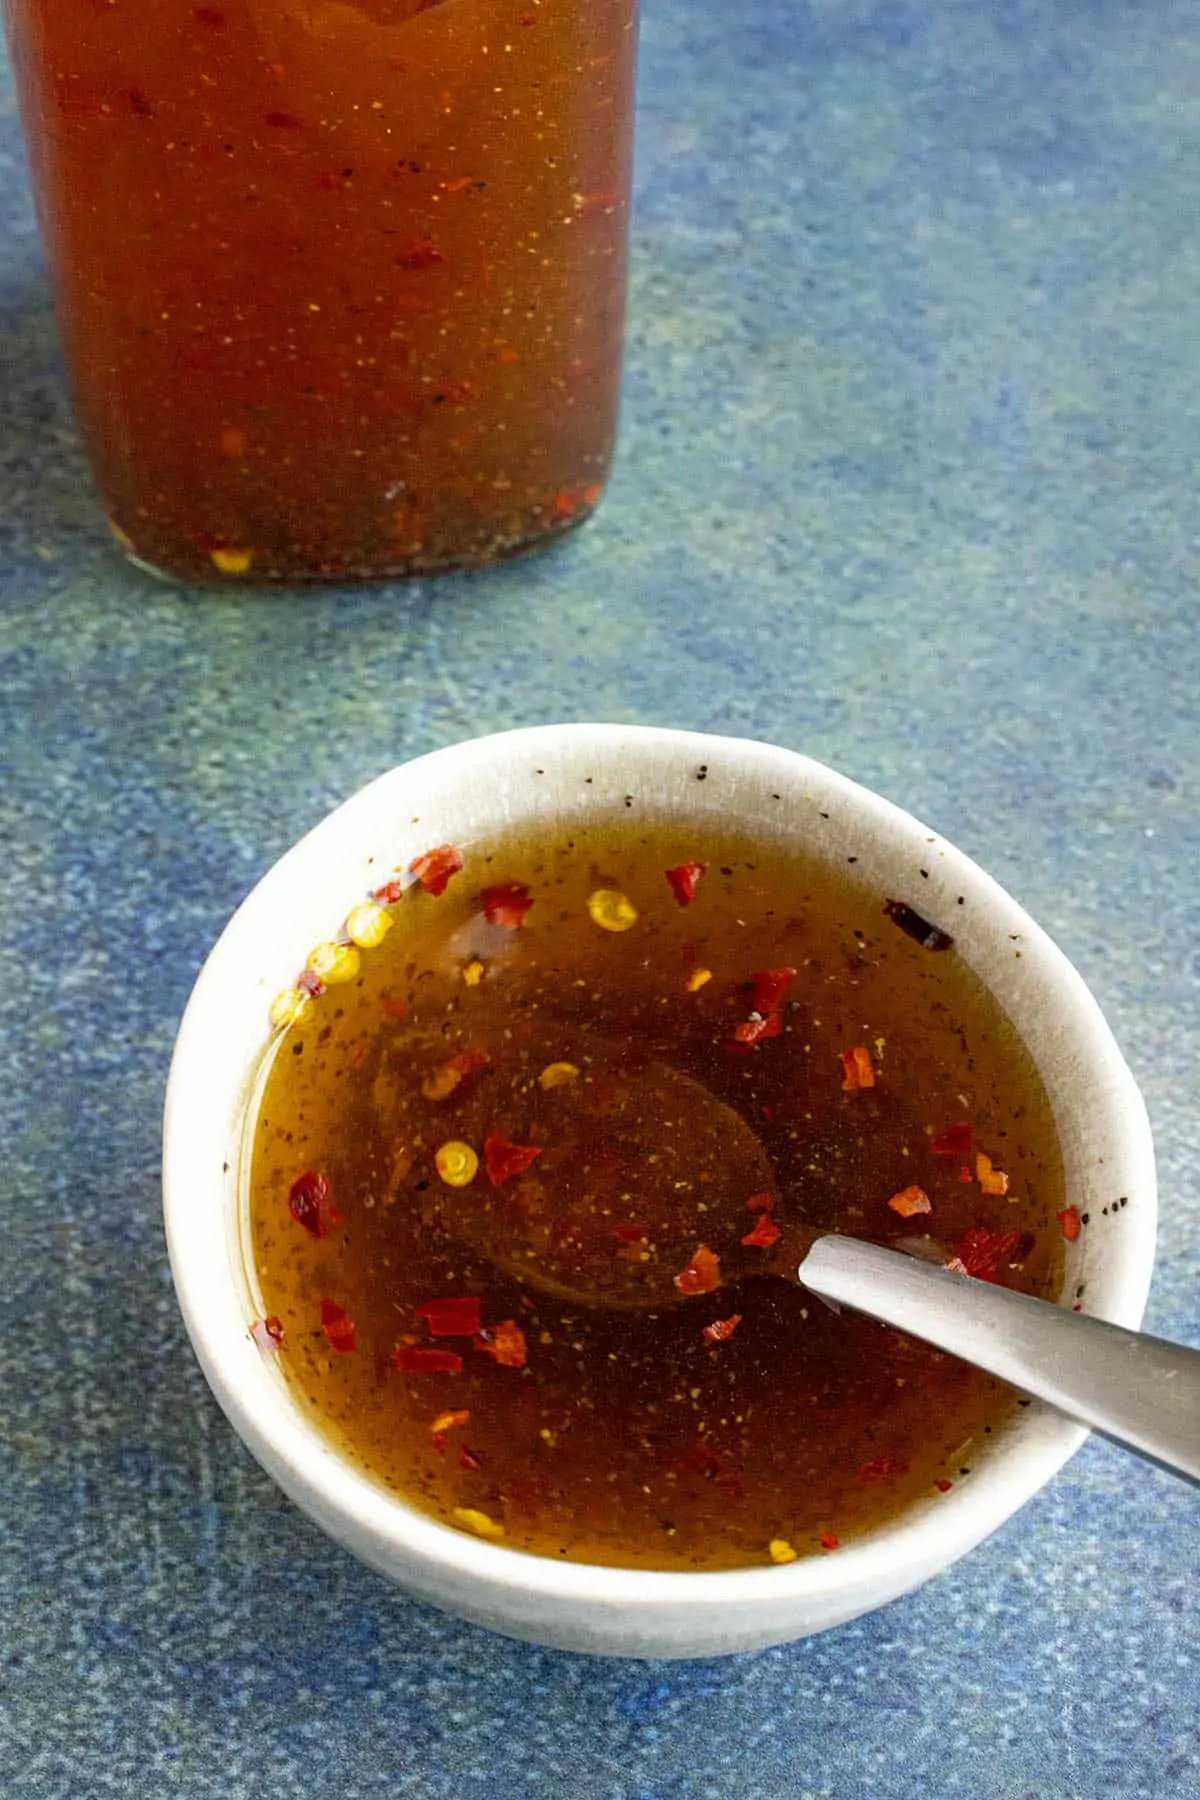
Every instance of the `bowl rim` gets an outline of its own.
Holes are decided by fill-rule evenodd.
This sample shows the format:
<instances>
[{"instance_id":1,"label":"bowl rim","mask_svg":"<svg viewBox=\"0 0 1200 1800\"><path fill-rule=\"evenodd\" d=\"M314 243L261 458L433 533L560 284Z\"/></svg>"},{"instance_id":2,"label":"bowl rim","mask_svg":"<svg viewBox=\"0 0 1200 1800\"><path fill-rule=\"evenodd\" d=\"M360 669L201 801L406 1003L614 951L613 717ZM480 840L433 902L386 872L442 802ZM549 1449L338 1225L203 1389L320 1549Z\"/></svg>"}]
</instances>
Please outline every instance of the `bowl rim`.
<instances>
[{"instance_id":1,"label":"bowl rim","mask_svg":"<svg viewBox=\"0 0 1200 1800\"><path fill-rule=\"evenodd\" d=\"M636 725L569 723L524 727L457 742L387 769L328 813L272 865L229 919L199 973L179 1027L166 1092L163 1125L164 1224L177 1296L192 1345L214 1394L242 1439L286 1491L325 1528L404 1580L405 1565L428 1581L441 1575L458 1595L485 1590L495 1604L543 1600L570 1613L684 1618L694 1610L764 1606L797 1612L841 1597L859 1612L874 1604L873 1592L898 1593L897 1569L915 1569L912 1585L966 1553L1038 1492L1086 1440L1086 1429L1036 1403L1023 1415L1020 1445L992 1454L976 1480L825 1557L805 1556L788 1565L688 1573L559 1561L476 1539L417 1511L346 1462L302 1415L256 1349L249 1359L244 1303L234 1295L233 1269L210 1168L212 1131L225 1132L231 1104L244 1106L248 1086L243 1073L240 1099L213 1090L212 1032L227 983L237 980L241 940L261 929L266 907L331 840L368 819L393 788L480 771L481 763L512 753L542 755L582 746L597 754L642 752L653 761L677 754L782 774L797 792L806 784L842 799L869 829L937 846L972 893L1021 933L1041 984L1053 988L1057 1008L1084 1045L1100 1091L1121 1113L1120 1137L1141 1201L1131 1224L1133 1252L1117 1271L1104 1317L1136 1329L1146 1304L1154 1258L1156 1206L1153 1147L1144 1102L1100 1009L1074 966L1016 901L977 864L901 808L811 757L753 739ZM227 1327L235 1309L243 1328L231 1338Z\"/></svg>"}]
</instances>

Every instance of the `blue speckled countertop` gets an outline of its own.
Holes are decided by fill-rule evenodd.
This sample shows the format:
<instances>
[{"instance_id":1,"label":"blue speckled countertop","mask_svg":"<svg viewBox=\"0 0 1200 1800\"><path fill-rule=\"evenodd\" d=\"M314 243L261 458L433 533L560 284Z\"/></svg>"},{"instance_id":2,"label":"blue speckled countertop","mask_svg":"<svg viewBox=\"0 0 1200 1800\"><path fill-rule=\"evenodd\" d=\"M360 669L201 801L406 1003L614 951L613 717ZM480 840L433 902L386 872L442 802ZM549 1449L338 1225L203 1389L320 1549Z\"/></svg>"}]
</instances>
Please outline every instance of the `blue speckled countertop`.
<instances>
[{"instance_id":1,"label":"blue speckled countertop","mask_svg":"<svg viewBox=\"0 0 1200 1800\"><path fill-rule=\"evenodd\" d=\"M173 1032L194 973L229 911L279 852L339 798L391 763L465 734L549 718L597 717L715 728L803 747L923 815L993 870L1054 934L1092 982L1145 1089L1159 1142L1164 1213L1151 1328L1200 1340L1200 900L1199 334L1200 9L1195 0L756 0L648 0L628 398L620 469L599 520L546 560L440 584L285 596L183 592L138 577L109 549L65 401L11 96L0 86L0 618L3 656L0 985L3 1279L0 1283L0 1791L11 1800L179 1796L194 1800L1108 1800L1186 1800L1200 1792L1196 1493L1094 1440L1042 1496L970 1558L908 1600L826 1637L767 1653L679 1666L594 1662L505 1642L408 1602L317 1534L258 1471L217 1412L186 1347L169 1285L159 1222L159 1108Z\"/></svg>"}]
</instances>

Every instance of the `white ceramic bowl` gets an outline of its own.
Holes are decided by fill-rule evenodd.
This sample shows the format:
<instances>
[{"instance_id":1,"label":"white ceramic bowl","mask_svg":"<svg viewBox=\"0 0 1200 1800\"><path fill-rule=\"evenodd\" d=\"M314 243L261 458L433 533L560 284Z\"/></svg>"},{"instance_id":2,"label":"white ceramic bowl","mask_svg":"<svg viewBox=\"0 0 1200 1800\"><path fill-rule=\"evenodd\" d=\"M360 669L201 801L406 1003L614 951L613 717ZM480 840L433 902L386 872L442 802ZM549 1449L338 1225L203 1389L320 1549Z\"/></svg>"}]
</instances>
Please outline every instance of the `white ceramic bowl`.
<instances>
[{"instance_id":1,"label":"white ceramic bowl","mask_svg":"<svg viewBox=\"0 0 1200 1800\"><path fill-rule=\"evenodd\" d=\"M164 1180L167 1235L179 1301L199 1360L233 1427L288 1494L336 1539L420 1598L504 1633L568 1649L635 1656L686 1657L744 1650L809 1635L884 1604L949 1566L1029 1500L1080 1445L1086 1432L1037 1404L1021 1411L953 1492L831 1555L779 1567L701 1574L631 1572L538 1558L467 1537L415 1511L339 1459L292 1401L275 1360L260 1353L247 1329L258 1313L245 1248L244 1132L249 1101L268 1041L268 1005L372 885L433 843L465 844L513 823L574 820L631 806L643 816L719 817L774 838L784 834L826 858L858 857L856 873L883 895L908 899L954 934L959 951L997 995L1037 1061L1057 1117L1071 1199L1091 1221L1068 1255L1066 1294L1086 1280L1086 1310L1131 1328L1140 1324L1152 1267L1156 1205L1153 1154L1143 1102L1096 1004L1064 956L1001 888L954 848L894 806L807 758L754 742L635 727L571 725L517 731L459 744L394 769L351 798L281 859L233 916L199 976L178 1035L165 1110Z\"/></svg>"}]
</instances>

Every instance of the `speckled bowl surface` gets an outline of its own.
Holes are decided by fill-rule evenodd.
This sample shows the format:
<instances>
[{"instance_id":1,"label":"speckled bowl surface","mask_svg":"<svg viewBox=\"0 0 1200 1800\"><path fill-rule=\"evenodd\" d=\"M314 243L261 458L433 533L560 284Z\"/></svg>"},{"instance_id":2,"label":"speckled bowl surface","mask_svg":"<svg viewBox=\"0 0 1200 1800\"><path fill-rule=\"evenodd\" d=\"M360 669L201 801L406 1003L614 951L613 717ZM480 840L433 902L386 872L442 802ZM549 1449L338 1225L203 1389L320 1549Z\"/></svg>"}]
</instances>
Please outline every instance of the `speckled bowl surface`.
<instances>
[{"instance_id":1,"label":"speckled bowl surface","mask_svg":"<svg viewBox=\"0 0 1200 1800\"><path fill-rule=\"evenodd\" d=\"M199 1360L232 1425L285 1491L335 1538L413 1593L462 1616L518 1637L570 1649L637 1656L693 1657L765 1646L817 1632L894 1599L961 1557L1047 1482L1082 1442L1084 1430L1037 1404L1024 1409L974 1462L969 1481L836 1553L783 1566L708 1574L648 1573L550 1561L466 1537L417 1512L343 1461L294 1405L275 1361L259 1352L248 1330L258 1311L245 1250L245 1130L257 1074L270 1041L270 1002L293 983L314 944L335 936L348 911L395 868L435 843L471 841L536 819L554 825L627 808L646 817L725 819L769 839L787 838L832 861L855 857L857 874L881 895L905 900L954 937L957 950L992 988L1033 1054L1054 1107L1071 1199L1089 1223L1068 1254L1065 1295L1085 1286L1087 1312L1133 1328L1140 1323L1151 1275L1156 1215L1154 1160L1144 1105L1113 1038L1083 982L1052 942L991 878L942 839L893 805L804 756L750 741L627 726L567 725L520 730L457 744L394 769L345 802L275 865L231 919L197 981L178 1035L166 1103L164 1158L165 1221L178 1298Z\"/></svg>"}]
</instances>

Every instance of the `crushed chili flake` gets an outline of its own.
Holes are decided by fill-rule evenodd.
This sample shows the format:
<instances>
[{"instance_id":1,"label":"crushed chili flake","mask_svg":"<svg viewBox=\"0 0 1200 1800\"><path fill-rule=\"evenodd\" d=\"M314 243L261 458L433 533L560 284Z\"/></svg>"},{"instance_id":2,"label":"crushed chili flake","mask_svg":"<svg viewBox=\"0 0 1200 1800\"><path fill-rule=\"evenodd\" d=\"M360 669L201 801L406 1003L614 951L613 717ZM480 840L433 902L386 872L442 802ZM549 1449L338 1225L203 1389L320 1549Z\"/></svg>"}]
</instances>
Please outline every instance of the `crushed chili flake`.
<instances>
[{"instance_id":1,"label":"crushed chili flake","mask_svg":"<svg viewBox=\"0 0 1200 1800\"><path fill-rule=\"evenodd\" d=\"M328 1299L322 1299L320 1305L322 1328L332 1348L339 1353L349 1353L355 1350L356 1329L355 1322L340 1305Z\"/></svg>"},{"instance_id":2,"label":"crushed chili flake","mask_svg":"<svg viewBox=\"0 0 1200 1800\"><path fill-rule=\"evenodd\" d=\"M674 1284L680 1293L688 1296L697 1295L713 1291L720 1285L720 1258L705 1246L701 1244L697 1248L688 1264L674 1279Z\"/></svg>"},{"instance_id":3,"label":"crushed chili flake","mask_svg":"<svg viewBox=\"0 0 1200 1800\"><path fill-rule=\"evenodd\" d=\"M950 1479L940 1478L935 1480L934 1484L937 1490L941 1493L946 1493L952 1490L954 1484Z\"/></svg>"},{"instance_id":4,"label":"crushed chili flake","mask_svg":"<svg viewBox=\"0 0 1200 1800\"><path fill-rule=\"evenodd\" d=\"M688 862L666 870L665 877L679 906L686 906L694 900L698 883L706 872L706 865L695 862Z\"/></svg>"},{"instance_id":5,"label":"crushed chili flake","mask_svg":"<svg viewBox=\"0 0 1200 1800\"><path fill-rule=\"evenodd\" d=\"M754 984L751 999L751 1011L763 1015L769 1014L779 1007L787 990L797 973L796 967L784 966L777 968L760 970L753 973L751 978Z\"/></svg>"},{"instance_id":6,"label":"crushed chili flake","mask_svg":"<svg viewBox=\"0 0 1200 1800\"><path fill-rule=\"evenodd\" d=\"M396 904L403 898L404 888L402 881L396 878L374 890L371 895L372 900L382 904Z\"/></svg>"},{"instance_id":7,"label":"crushed chili flake","mask_svg":"<svg viewBox=\"0 0 1200 1800\"><path fill-rule=\"evenodd\" d=\"M902 1452L888 1451L862 1464L858 1470L856 1478L859 1483L866 1485L887 1483L907 1473L910 1466L908 1458Z\"/></svg>"},{"instance_id":8,"label":"crushed chili flake","mask_svg":"<svg viewBox=\"0 0 1200 1800\"><path fill-rule=\"evenodd\" d=\"M626 1245L646 1242L652 1236L649 1227L639 1223L629 1223L613 1227L613 1236L621 1243Z\"/></svg>"},{"instance_id":9,"label":"crushed chili flake","mask_svg":"<svg viewBox=\"0 0 1200 1800\"><path fill-rule=\"evenodd\" d=\"M494 1131L484 1141L484 1155L488 1177L492 1186L498 1186L515 1175L523 1173L543 1152L544 1146L536 1145L521 1146L510 1143L501 1133Z\"/></svg>"},{"instance_id":10,"label":"crushed chili flake","mask_svg":"<svg viewBox=\"0 0 1200 1800\"><path fill-rule=\"evenodd\" d=\"M451 1513L452 1520L458 1525L486 1539L499 1539L505 1535L504 1527L488 1515L474 1508L454 1508Z\"/></svg>"},{"instance_id":11,"label":"crushed chili flake","mask_svg":"<svg viewBox=\"0 0 1200 1800\"><path fill-rule=\"evenodd\" d=\"M485 917L489 923L515 930L520 927L534 903L531 897L528 884L512 882L486 888L480 893L479 898Z\"/></svg>"},{"instance_id":12,"label":"crushed chili flake","mask_svg":"<svg viewBox=\"0 0 1200 1800\"><path fill-rule=\"evenodd\" d=\"M361 964L360 952L353 944L330 940L315 946L309 955L306 971L328 986L352 982L357 978Z\"/></svg>"},{"instance_id":13,"label":"crushed chili flake","mask_svg":"<svg viewBox=\"0 0 1200 1800\"><path fill-rule=\"evenodd\" d=\"M444 1373L454 1375L460 1373L463 1367L463 1357L456 1352L441 1349L398 1345L392 1351L392 1363L399 1371L414 1373Z\"/></svg>"},{"instance_id":14,"label":"crushed chili flake","mask_svg":"<svg viewBox=\"0 0 1200 1800\"><path fill-rule=\"evenodd\" d=\"M617 890L602 888L594 891L588 898L587 905L590 918L601 929L614 933L622 933L632 928L637 922L638 916L637 909L625 894Z\"/></svg>"},{"instance_id":15,"label":"crushed chili flake","mask_svg":"<svg viewBox=\"0 0 1200 1800\"><path fill-rule=\"evenodd\" d=\"M382 1011L387 1017L397 1020L402 1020L406 1018L408 1013L408 1002L401 997L386 995L380 1001Z\"/></svg>"},{"instance_id":16,"label":"crushed chili flake","mask_svg":"<svg viewBox=\"0 0 1200 1800\"><path fill-rule=\"evenodd\" d=\"M293 1219L314 1237L320 1239L328 1235L329 1221L325 1208L331 1191L326 1178L318 1172L309 1170L303 1173L292 1183L288 1197L288 1207Z\"/></svg>"},{"instance_id":17,"label":"crushed chili flake","mask_svg":"<svg viewBox=\"0 0 1200 1800\"><path fill-rule=\"evenodd\" d=\"M1006 1173L995 1168L990 1158L981 1152L975 1156L975 1177L984 1193L995 1196L1007 1195L1009 1179Z\"/></svg>"},{"instance_id":18,"label":"crushed chili flake","mask_svg":"<svg viewBox=\"0 0 1200 1800\"><path fill-rule=\"evenodd\" d=\"M433 1436L441 1436L450 1430L468 1424L471 1415L468 1409L441 1412L430 1424L430 1431Z\"/></svg>"},{"instance_id":19,"label":"crushed chili flake","mask_svg":"<svg viewBox=\"0 0 1200 1800\"><path fill-rule=\"evenodd\" d=\"M443 894L451 877L463 868L465 860L461 851L447 843L417 857L411 864L412 873L425 891L435 897Z\"/></svg>"},{"instance_id":20,"label":"crushed chili flake","mask_svg":"<svg viewBox=\"0 0 1200 1800\"><path fill-rule=\"evenodd\" d=\"M488 1330L485 1335L476 1336L473 1347L491 1356L499 1366L521 1368L527 1363L527 1340L521 1328L513 1320L506 1320Z\"/></svg>"},{"instance_id":21,"label":"crushed chili flake","mask_svg":"<svg viewBox=\"0 0 1200 1800\"><path fill-rule=\"evenodd\" d=\"M422 1096L432 1101L441 1101L448 1098L458 1090L466 1079L489 1065L491 1060L487 1052L481 1049L463 1049L453 1055L421 1083Z\"/></svg>"},{"instance_id":22,"label":"crushed chili flake","mask_svg":"<svg viewBox=\"0 0 1200 1800\"><path fill-rule=\"evenodd\" d=\"M313 998L319 998L327 991L325 981L311 968L306 968L298 978L297 983L298 988Z\"/></svg>"},{"instance_id":23,"label":"crushed chili flake","mask_svg":"<svg viewBox=\"0 0 1200 1800\"><path fill-rule=\"evenodd\" d=\"M914 1184L895 1194L887 1201L888 1207L902 1217L906 1218L932 1212L932 1204L928 1195L923 1189Z\"/></svg>"},{"instance_id":24,"label":"crushed chili flake","mask_svg":"<svg viewBox=\"0 0 1200 1800\"><path fill-rule=\"evenodd\" d=\"M580 1077L580 1069L567 1061L549 1063L541 1072L538 1084L547 1091L572 1083Z\"/></svg>"},{"instance_id":25,"label":"crushed chili flake","mask_svg":"<svg viewBox=\"0 0 1200 1800\"><path fill-rule=\"evenodd\" d=\"M833 1551L839 1547L839 1539L836 1534L829 1532L821 1533L820 1542L822 1549L829 1551Z\"/></svg>"},{"instance_id":26,"label":"crushed chili flake","mask_svg":"<svg viewBox=\"0 0 1200 1800\"><path fill-rule=\"evenodd\" d=\"M273 1315L254 1321L251 1327L251 1336L260 1350L267 1351L275 1351L282 1345L285 1335L283 1324L278 1317Z\"/></svg>"},{"instance_id":27,"label":"crushed chili flake","mask_svg":"<svg viewBox=\"0 0 1200 1800\"><path fill-rule=\"evenodd\" d=\"M716 1344L725 1342L731 1337L741 1321L741 1315L735 1314L725 1319L715 1320L703 1328L702 1334L705 1339L711 1343Z\"/></svg>"},{"instance_id":28,"label":"crushed chili flake","mask_svg":"<svg viewBox=\"0 0 1200 1800\"><path fill-rule=\"evenodd\" d=\"M764 1040L780 1036L783 1029L782 1016L777 1012L770 1012L764 1017L752 1018L736 1025L733 1035L733 1043L750 1047Z\"/></svg>"},{"instance_id":29,"label":"crushed chili flake","mask_svg":"<svg viewBox=\"0 0 1200 1800\"><path fill-rule=\"evenodd\" d=\"M752 1230L740 1240L743 1246L758 1247L769 1249L778 1241L781 1235L780 1228L770 1216L768 1212L763 1211Z\"/></svg>"},{"instance_id":30,"label":"crushed chili flake","mask_svg":"<svg viewBox=\"0 0 1200 1800\"><path fill-rule=\"evenodd\" d=\"M855 1092L872 1088L876 1085L876 1076L869 1050L863 1046L856 1046L841 1053L844 1070L843 1092Z\"/></svg>"},{"instance_id":31,"label":"crushed chili flake","mask_svg":"<svg viewBox=\"0 0 1200 1800\"><path fill-rule=\"evenodd\" d=\"M269 1020L273 1029L282 1030L297 1022L311 1004L311 996L301 988L297 986L284 990L276 995L270 1007Z\"/></svg>"},{"instance_id":32,"label":"crushed chili flake","mask_svg":"<svg viewBox=\"0 0 1200 1800\"><path fill-rule=\"evenodd\" d=\"M958 1121L932 1133L930 1140L930 1148L933 1154L941 1156L969 1156L973 1151L973 1123L969 1121Z\"/></svg>"},{"instance_id":33,"label":"crushed chili flake","mask_svg":"<svg viewBox=\"0 0 1200 1800\"><path fill-rule=\"evenodd\" d=\"M466 1471L479 1472L483 1466L482 1461L478 1453L473 1451L468 1447L464 1446L460 1449L459 1458L459 1466Z\"/></svg>"},{"instance_id":34,"label":"crushed chili flake","mask_svg":"<svg viewBox=\"0 0 1200 1800\"><path fill-rule=\"evenodd\" d=\"M997 1283L1001 1265L1013 1259L1020 1247L1022 1234L1016 1230L1000 1230L979 1226L968 1229L957 1246L955 1259L961 1266L962 1271L974 1278Z\"/></svg>"},{"instance_id":35,"label":"crushed chili flake","mask_svg":"<svg viewBox=\"0 0 1200 1800\"><path fill-rule=\"evenodd\" d=\"M769 1213L773 1211L775 1202L773 1194L769 1191L763 1191L754 1194L746 1200L745 1205L748 1210Z\"/></svg>"},{"instance_id":36,"label":"crushed chili flake","mask_svg":"<svg viewBox=\"0 0 1200 1800\"><path fill-rule=\"evenodd\" d=\"M1081 1216L1078 1206L1071 1205L1055 1214L1061 1228L1063 1237L1068 1242L1074 1242L1080 1237L1082 1225Z\"/></svg>"},{"instance_id":37,"label":"crushed chili flake","mask_svg":"<svg viewBox=\"0 0 1200 1800\"><path fill-rule=\"evenodd\" d=\"M417 1306L417 1313L433 1337L473 1337L480 1331L482 1322L482 1303L477 1295L433 1300Z\"/></svg>"},{"instance_id":38,"label":"crushed chili flake","mask_svg":"<svg viewBox=\"0 0 1200 1800\"><path fill-rule=\"evenodd\" d=\"M345 930L352 943L361 949L377 949L391 929L394 922L391 915L383 906L370 902L362 902L351 910L345 922Z\"/></svg>"},{"instance_id":39,"label":"crushed chili flake","mask_svg":"<svg viewBox=\"0 0 1200 1800\"><path fill-rule=\"evenodd\" d=\"M883 906L884 913L908 936L929 951L947 951L955 944L952 935L930 923L904 902L886 899Z\"/></svg>"},{"instance_id":40,"label":"crushed chili flake","mask_svg":"<svg viewBox=\"0 0 1200 1800\"><path fill-rule=\"evenodd\" d=\"M457 1188L469 1186L473 1181L478 1170L478 1156L472 1146L462 1141L452 1140L440 1146L435 1154L435 1165L438 1175L446 1185Z\"/></svg>"}]
</instances>

